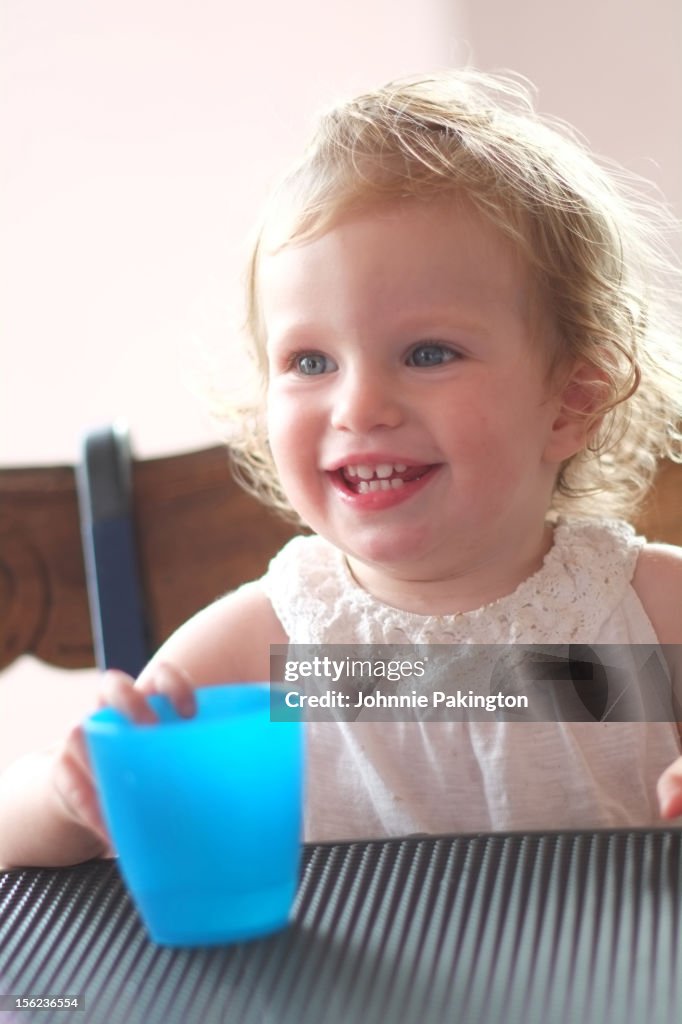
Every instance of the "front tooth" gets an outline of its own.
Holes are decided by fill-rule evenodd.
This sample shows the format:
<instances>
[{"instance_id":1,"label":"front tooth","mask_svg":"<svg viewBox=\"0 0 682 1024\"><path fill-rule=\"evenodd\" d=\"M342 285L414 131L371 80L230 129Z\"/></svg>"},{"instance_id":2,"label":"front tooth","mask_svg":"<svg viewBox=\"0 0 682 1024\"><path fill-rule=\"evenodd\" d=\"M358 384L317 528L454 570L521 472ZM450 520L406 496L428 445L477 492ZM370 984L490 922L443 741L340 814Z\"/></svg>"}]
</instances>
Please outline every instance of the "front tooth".
<instances>
[{"instance_id":1,"label":"front tooth","mask_svg":"<svg viewBox=\"0 0 682 1024\"><path fill-rule=\"evenodd\" d=\"M358 483L357 494L363 494L383 490L395 489L403 486L403 480L397 477L389 480L385 479L380 480L374 479L370 481L362 480Z\"/></svg>"},{"instance_id":2,"label":"front tooth","mask_svg":"<svg viewBox=\"0 0 682 1024\"><path fill-rule=\"evenodd\" d=\"M376 476L380 479L387 479L392 475L393 471L393 466L390 464L380 464L376 466Z\"/></svg>"},{"instance_id":3,"label":"front tooth","mask_svg":"<svg viewBox=\"0 0 682 1024\"><path fill-rule=\"evenodd\" d=\"M358 465L356 468L357 474L360 479L369 481L373 479L374 475L374 470L370 466L364 465Z\"/></svg>"}]
</instances>

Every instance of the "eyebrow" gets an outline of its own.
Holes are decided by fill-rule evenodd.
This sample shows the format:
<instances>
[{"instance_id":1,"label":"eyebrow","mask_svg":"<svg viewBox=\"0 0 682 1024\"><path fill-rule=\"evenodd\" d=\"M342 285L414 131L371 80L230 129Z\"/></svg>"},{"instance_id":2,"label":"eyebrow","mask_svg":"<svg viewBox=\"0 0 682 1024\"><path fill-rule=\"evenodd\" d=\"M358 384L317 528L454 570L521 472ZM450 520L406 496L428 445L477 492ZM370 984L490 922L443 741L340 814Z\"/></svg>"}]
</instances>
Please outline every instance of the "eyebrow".
<instances>
[{"instance_id":1,"label":"eyebrow","mask_svg":"<svg viewBox=\"0 0 682 1024\"><path fill-rule=\"evenodd\" d=\"M482 336L490 335L490 328L478 320L463 316L454 316L452 311L436 310L435 312L427 311L423 314L409 314L403 317L398 317L390 322L389 329L396 332L432 333L441 330L459 330ZM319 336L320 330L324 325L318 324L315 320L298 318L282 322L282 326L277 328L277 336L286 339L300 337L306 344L306 336ZM268 340L272 335L272 330L266 330Z\"/></svg>"},{"instance_id":2,"label":"eyebrow","mask_svg":"<svg viewBox=\"0 0 682 1024\"><path fill-rule=\"evenodd\" d=\"M452 309L446 310L437 309L433 311L429 310L425 315L410 315L395 321L395 329L420 333L424 331L428 333L441 330L458 330L481 337L490 335L490 328L477 319L453 313Z\"/></svg>"}]
</instances>

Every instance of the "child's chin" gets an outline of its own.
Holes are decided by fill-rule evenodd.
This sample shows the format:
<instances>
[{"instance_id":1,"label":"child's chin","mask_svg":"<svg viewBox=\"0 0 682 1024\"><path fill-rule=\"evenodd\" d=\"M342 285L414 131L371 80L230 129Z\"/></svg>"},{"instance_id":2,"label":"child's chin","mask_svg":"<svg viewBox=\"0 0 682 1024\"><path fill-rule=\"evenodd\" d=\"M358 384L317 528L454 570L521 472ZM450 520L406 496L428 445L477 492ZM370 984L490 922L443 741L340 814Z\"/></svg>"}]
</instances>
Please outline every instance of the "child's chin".
<instances>
[{"instance_id":1,"label":"child's chin","mask_svg":"<svg viewBox=\"0 0 682 1024\"><path fill-rule=\"evenodd\" d=\"M422 560L426 554L423 533L408 527L394 530L385 527L374 530L358 530L354 536L348 539L348 544L344 546L349 554L361 561L388 570L406 568L411 564Z\"/></svg>"}]
</instances>

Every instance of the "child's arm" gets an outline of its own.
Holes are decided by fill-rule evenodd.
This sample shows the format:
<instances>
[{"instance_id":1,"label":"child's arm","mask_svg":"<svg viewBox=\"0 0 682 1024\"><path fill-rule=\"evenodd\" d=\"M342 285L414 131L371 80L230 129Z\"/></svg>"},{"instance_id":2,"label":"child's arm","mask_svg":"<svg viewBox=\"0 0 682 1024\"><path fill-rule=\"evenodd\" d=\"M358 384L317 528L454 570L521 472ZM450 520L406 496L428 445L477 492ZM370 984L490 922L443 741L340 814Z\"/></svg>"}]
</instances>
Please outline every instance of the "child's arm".
<instances>
[{"instance_id":1,"label":"child's arm","mask_svg":"<svg viewBox=\"0 0 682 1024\"><path fill-rule=\"evenodd\" d=\"M193 714L192 687L230 682L269 680L269 645L287 642L287 637L260 587L255 582L216 602L185 624L165 643L140 676L136 684L121 672L106 672L99 691L99 704L112 704L137 721L153 721L154 717L142 694L166 692L181 713ZM60 866L111 853L96 797L82 730L79 725L54 749L26 756L8 767L0 778L0 869L26 865Z\"/></svg>"},{"instance_id":2,"label":"child's arm","mask_svg":"<svg viewBox=\"0 0 682 1024\"><path fill-rule=\"evenodd\" d=\"M653 625L660 643L664 646L674 687L678 697L682 694L682 548L665 545L650 544L641 552L633 581L633 585ZM657 788L660 812L663 818L669 819L682 815L682 756L667 768L659 780ZM677 724L682 739L682 723Z\"/></svg>"}]
</instances>

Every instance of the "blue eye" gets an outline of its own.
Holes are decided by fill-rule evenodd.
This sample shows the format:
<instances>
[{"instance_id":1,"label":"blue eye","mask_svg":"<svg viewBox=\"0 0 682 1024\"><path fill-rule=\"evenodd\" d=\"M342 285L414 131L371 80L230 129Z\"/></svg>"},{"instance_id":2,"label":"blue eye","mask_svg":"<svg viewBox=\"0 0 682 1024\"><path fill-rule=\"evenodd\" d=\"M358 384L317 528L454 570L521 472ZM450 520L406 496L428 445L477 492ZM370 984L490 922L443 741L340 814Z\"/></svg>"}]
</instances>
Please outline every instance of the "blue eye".
<instances>
[{"instance_id":1,"label":"blue eye","mask_svg":"<svg viewBox=\"0 0 682 1024\"><path fill-rule=\"evenodd\" d=\"M427 368L444 364L451 361L457 357L457 354L447 346L435 343L425 343L414 348L410 354L407 361L408 365L420 368Z\"/></svg>"},{"instance_id":2,"label":"blue eye","mask_svg":"<svg viewBox=\"0 0 682 1024\"><path fill-rule=\"evenodd\" d=\"M330 371L336 369L336 364L328 357L320 353L307 353L296 356L293 361L293 365L300 374L307 376L321 375Z\"/></svg>"}]
</instances>

